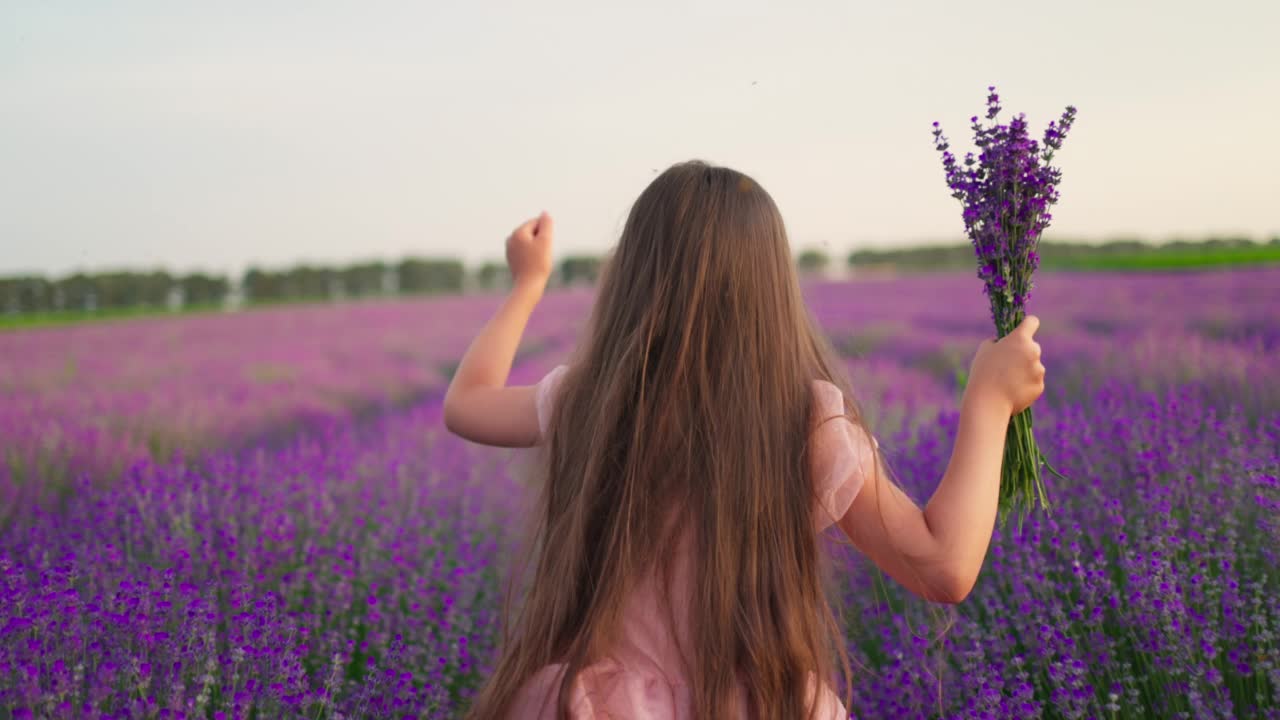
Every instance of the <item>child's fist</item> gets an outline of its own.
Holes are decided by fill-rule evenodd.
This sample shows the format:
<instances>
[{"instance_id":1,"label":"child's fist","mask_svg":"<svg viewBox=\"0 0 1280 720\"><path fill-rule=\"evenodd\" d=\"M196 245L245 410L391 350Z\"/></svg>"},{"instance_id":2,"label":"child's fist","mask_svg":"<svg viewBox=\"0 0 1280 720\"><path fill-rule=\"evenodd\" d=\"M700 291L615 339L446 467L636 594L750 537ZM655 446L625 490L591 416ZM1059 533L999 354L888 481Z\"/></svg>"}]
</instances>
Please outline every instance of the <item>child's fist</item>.
<instances>
[{"instance_id":1,"label":"child's fist","mask_svg":"<svg viewBox=\"0 0 1280 720\"><path fill-rule=\"evenodd\" d=\"M1040 324L1036 316L1027 316L1017 328L999 341L984 341L979 348L971 370L969 387L1009 407L1012 416L1026 409L1042 395L1045 387L1045 368L1041 361L1041 347L1033 338Z\"/></svg>"},{"instance_id":2,"label":"child's fist","mask_svg":"<svg viewBox=\"0 0 1280 720\"><path fill-rule=\"evenodd\" d=\"M512 277L513 283L531 282L545 284L549 278L552 270L551 248L554 234L553 221L549 214L544 212L539 216L527 221L515 229L506 242L506 258Z\"/></svg>"}]
</instances>

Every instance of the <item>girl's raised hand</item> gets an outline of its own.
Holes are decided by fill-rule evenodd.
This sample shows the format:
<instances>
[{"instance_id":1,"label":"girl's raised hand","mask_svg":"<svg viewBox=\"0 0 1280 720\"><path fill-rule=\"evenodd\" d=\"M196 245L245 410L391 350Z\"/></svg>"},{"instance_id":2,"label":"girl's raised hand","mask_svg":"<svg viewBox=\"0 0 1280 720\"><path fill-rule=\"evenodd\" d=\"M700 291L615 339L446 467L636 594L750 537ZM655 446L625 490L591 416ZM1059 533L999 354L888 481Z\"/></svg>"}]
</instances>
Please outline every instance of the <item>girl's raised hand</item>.
<instances>
[{"instance_id":1,"label":"girl's raised hand","mask_svg":"<svg viewBox=\"0 0 1280 720\"><path fill-rule=\"evenodd\" d=\"M1016 329L998 341L987 340L982 343L974 360L970 375L970 388L1008 406L1011 415L1015 415L1026 409L1042 395L1045 387L1045 368L1041 361L1041 347L1033 338L1040 324L1037 317L1028 315Z\"/></svg>"},{"instance_id":2,"label":"girl's raised hand","mask_svg":"<svg viewBox=\"0 0 1280 720\"><path fill-rule=\"evenodd\" d=\"M455 371L444 399L444 423L451 432L472 442L505 447L528 447L542 440L537 411L535 386L513 386L507 384L514 359L527 323L544 290L552 270L551 249L554 231L551 217L545 212L515 228L506 242L506 257L512 275L513 287L505 301L472 342Z\"/></svg>"},{"instance_id":3,"label":"girl's raised hand","mask_svg":"<svg viewBox=\"0 0 1280 720\"><path fill-rule=\"evenodd\" d=\"M553 221L550 215L544 211L537 217L527 221L515 229L506 242L506 258L512 277L513 284L533 283L544 286L552 271L552 258L551 254L554 231Z\"/></svg>"}]
</instances>

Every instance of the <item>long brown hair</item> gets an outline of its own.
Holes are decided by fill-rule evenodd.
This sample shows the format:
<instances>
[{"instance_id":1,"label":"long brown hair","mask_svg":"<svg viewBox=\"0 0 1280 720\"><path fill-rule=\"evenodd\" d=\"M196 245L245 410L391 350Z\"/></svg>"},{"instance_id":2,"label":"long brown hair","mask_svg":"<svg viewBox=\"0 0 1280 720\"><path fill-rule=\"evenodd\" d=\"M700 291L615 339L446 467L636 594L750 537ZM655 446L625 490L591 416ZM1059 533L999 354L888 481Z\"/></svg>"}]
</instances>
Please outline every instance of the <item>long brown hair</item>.
<instances>
[{"instance_id":1,"label":"long brown hair","mask_svg":"<svg viewBox=\"0 0 1280 720\"><path fill-rule=\"evenodd\" d=\"M851 671L842 633L824 592L824 567L814 526L815 494L807 447L815 419L812 380L828 380L844 391L846 416L865 430L834 354L806 309L781 215L771 197L752 179L731 169L690 161L665 170L638 196L601 281L588 330L562 383L549 428L543 489L536 511L532 582L520 611L507 625L508 633L493 675L474 703L469 717L486 720L504 717L521 686L548 664L565 663L555 714L565 718L571 686L578 672L607 652L633 584L647 572L667 577L677 538L668 520L677 512L677 528L692 528L693 568L686 664L696 717L724 717L738 710L759 718L805 718L814 707L810 672L826 683L842 672L847 689ZM746 687L748 708L736 708L738 687Z\"/></svg>"}]
</instances>

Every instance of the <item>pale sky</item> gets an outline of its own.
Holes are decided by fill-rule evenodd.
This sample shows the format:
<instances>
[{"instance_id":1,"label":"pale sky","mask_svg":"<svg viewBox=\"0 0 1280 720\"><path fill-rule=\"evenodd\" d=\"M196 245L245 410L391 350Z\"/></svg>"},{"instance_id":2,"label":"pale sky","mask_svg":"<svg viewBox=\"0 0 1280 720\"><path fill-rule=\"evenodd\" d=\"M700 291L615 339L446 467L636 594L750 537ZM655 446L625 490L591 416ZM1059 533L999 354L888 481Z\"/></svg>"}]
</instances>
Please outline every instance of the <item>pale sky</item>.
<instances>
[{"instance_id":1,"label":"pale sky","mask_svg":"<svg viewBox=\"0 0 1280 720\"><path fill-rule=\"evenodd\" d=\"M521 220L545 208L557 218L559 252L601 252L615 241L627 209L658 168L693 157L752 173L779 203L796 249L823 247L842 256L853 248L961 238L960 207L948 194L929 130L938 119L962 152L971 145L966 118L980 113L987 85L998 84L1006 110L1023 111L1038 132L1068 104L1079 106L1079 120L1058 158L1065 176L1050 238L1195 237L1212 234L1280 235L1280 41L1280 3L1271 0L1031 2L483 2L254 2L4 0L0 5L0 273L125 267L238 272L247 266L453 254L471 262L501 257L503 238Z\"/></svg>"}]
</instances>

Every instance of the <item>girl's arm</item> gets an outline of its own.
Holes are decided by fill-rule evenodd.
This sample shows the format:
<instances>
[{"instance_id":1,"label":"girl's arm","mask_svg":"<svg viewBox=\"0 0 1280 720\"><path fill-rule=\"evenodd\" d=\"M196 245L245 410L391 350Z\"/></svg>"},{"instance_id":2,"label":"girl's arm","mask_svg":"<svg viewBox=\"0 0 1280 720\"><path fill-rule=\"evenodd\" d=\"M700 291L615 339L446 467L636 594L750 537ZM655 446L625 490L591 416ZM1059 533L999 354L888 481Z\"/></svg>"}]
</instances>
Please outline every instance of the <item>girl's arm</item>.
<instances>
[{"instance_id":1,"label":"girl's arm","mask_svg":"<svg viewBox=\"0 0 1280 720\"><path fill-rule=\"evenodd\" d=\"M527 447L538 443L539 431L533 386L506 386L518 346L531 314L542 296L551 272L551 247L554 231L550 215L544 214L519 226L507 241L506 253L513 280L511 291L499 309L477 336L464 355L451 381L444 400L444 423L450 431L467 440L488 445L508 447Z\"/></svg>"},{"instance_id":2,"label":"girl's arm","mask_svg":"<svg viewBox=\"0 0 1280 720\"><path fill-rule=\"evenodd\" d=\"M951 459L936 490L923 510L893 482L880 482L887 477L882 466L876 467L880 477L868 479L839 524L851 541L889 575L915 593L931 601L958 603L970 593L983 563L994 528L1005 437L1010 418L1033 403L1043 393L1045 369L1040 362L1040 346L1032 339L1040 321L1030 315L1017 330L998 342L985 341L978 351L961 405L959 427Z\"/></svg>"}]
</instances>

